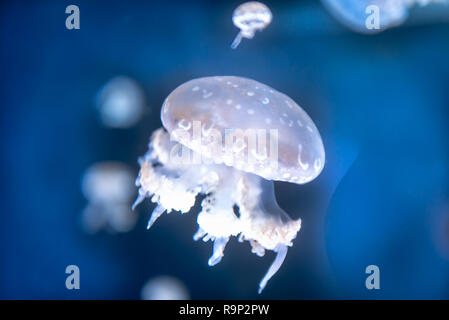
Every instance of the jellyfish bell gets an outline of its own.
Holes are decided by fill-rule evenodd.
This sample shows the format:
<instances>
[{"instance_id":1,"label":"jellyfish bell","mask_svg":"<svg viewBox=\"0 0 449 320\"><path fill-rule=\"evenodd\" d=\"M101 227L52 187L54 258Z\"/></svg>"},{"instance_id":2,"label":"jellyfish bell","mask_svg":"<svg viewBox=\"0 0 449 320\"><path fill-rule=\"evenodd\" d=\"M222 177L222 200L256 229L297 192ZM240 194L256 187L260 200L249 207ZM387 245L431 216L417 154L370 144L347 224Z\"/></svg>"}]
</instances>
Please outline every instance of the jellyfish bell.
<instances>
[{"instance_id":1,"label":"jellyfish bell","mask_svg":"<svg viewBox=\"0 0 449 320\"><path fill-rule=\"evenodd\" d=\"M125 203L134 197L135 191L132 187L133 184L132 171L126 164L114 161L106 161L93 164L87 169L82 178L81 185L82 192L87 200L94 203L101 203L118 202Z\"/></svg>"},{"instance_id":2,"label":"jellyfish bell","mask_svg":"<svg viewBox=\"0 0 449 320\"><path fill-rule=\"evenodd\" d=\"M252 39L254 36L256 31L260 31L270 24L272 19L272 14L269 8L265 4L255 1L249 1L251 2L246 2L238 6L234 11L232 18L234 25L240 29L240 31L236 37L230 47L234 49L240 44L242 38Z\"/></svg>"},{"instance_id":3,"label":"jellyfish bell","mask_svg":"<svg viewBox=\"0 0 449 320\"><path fill-rule=\"evenodd\" d=\"M242 149L248 155L245 160L240 166L241 170L258 175L269 180L283 181L303 184L309 182L319 175L324 166L325 154L319 131L307 113L288 96L254 80L232 76L208 77L191 80L176 88L166 99L162 107L161 118L163 125L170 133L182 130L187 132L190 137L194 137L195 122L201 124L202 128L211 128L227 141L223 141L223 149L209 155L216 163L226 162L226 157L235 149L235 145L231 139L244 138ZM178 135L177 140L192 150L201 153L204 145L197 143L199 139L183 139L182 135ZM259 137L267 142L261 145L256 141Z\"/></svg>"},{"instance_id":4,"label":"jellyfish bell","mask_svg":"<svg viewBox=\"0 0 449 320\"><path fill-rule=\"evenodd\" d=\"M84 230L90 233L95 233L104 228L113 233L130 231L137 221L137 217L134 213L130 211L129 205L131 201L135 196L135 190L133 187L134 180L132 170L124 163L113 161L107 161L94 164L87 169L82 178L81 185L82 192L88 202L81 215Z\"/></svg>"},{"instance_id":5,"label":"jellyfish bell","mask_svg":"<svg viewBox=\"0 0 449 320\"><path fill-rule=\"evenodd\" d=\"M103 228L112 234L129 232L135 225L137 221L137 215L131 211L129 204L119 203L89 203L82 212L81 220L84 230L90 234L94 234L98 232Z\"/></svg>"},{"instance_id":6,"label":"jellyfish bell","mask_svg":"<svg viewBox=\"0 0 449 320\"><path fill-rule=\"evenodd\" d=\"M263 256L266 250L272 250L278 254L259 286L260 293L267 282L277 271L284 261L287 251L301 226L301 219L294 220L278 206L275 198L273 181L283 181L301 184L309 182L318 176L324 167L325 153L319 132L310 117L288 96L254 80L229 76L194 79L179 86L165 99L161 112L161 119L165 129L159 129L153 133L148 152L140 161L141 169L135 184L139 187L138 203L148 196L157 205L150 218L149 227L166 211L189 212L198 194L207 195L202 202L202 209L197 218L199 228L193 240L214 241L213 252L208 262L212 266L221 261L227 243L232 236L238 237L239 241L248 241L255 255ZM186 148L190 155L179 161L177 145ZM234 214L234 206L238 207L239 215Z\"/></svg>"},{"instance_id":7,"label":"jellyfish bell","mask_svg":"<svg viewBox=\"0 0 449 320\"><path fill-rule=\"evenodd\" d=\"M142 300L188 300L190 296L189 292L183 282L176 278L171 276L167 276L157 276L148 280L143 287L141 291L141 296Z\"/></svg>"},{"instance_id":8,"label":"jellyfish bell","mask_svg":"<svg viewBox=\"0 0 449 320\"><path fill-rule=\"evenodd\" d=\"M143 90L137 82L129 77L121 76L116 76L108 81L100 90L96 97L96 104L103 125L114 128L128 128L134 126L140 119L143 115L145 110L145 99Z\"/></svg>"}]
</instances>

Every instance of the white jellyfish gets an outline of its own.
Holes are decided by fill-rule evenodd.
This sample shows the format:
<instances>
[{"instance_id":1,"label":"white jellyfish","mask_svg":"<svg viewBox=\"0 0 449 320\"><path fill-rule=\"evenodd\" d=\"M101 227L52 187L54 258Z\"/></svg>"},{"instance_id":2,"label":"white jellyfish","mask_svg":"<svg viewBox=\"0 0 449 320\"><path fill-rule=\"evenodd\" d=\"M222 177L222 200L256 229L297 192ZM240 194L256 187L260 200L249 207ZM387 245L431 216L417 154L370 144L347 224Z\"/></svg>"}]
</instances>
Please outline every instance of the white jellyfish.
<instances>
[{"instance_id":1,"label":"white jellyfish","mask_svg":"<svg viewBox=\"0 0 449 320\"><path fill-rule=\"evenodd\" d=\"M118 76L108 81L99 92L96 99L96 104L100 114L101 121L105 126L115 128L126 128L131 127L136 124L143 114L144 110L145 100L143 91L136 81L130 78L122 76Z\"/></svg>"},{"instance_id":2,"label":"white jellyfish","mask_svg":"<svg viewBox=\"0 0 449 320\"><path fill-rule=\"evenodd\" d=\"M301 220L292 220L278 205L275 198L273 180L304 184L314 179L319 175L325 164L325 152L319 132L310 117L288 96L254 80L231 76L196 78L176 88L166 99L161 110L161 119L164 127L155 131L151 138L148 152L140 161L141 169L135 184L140 187L136 205L148 197L157 204L148 223L149 228L164 212L178 211L182 213L189 212L194 204L197 195L202 194L206 196L202 202L202 209L197 218L199 227L193 240L214 241L213 252L208 262L211 267L221 261L226 244L232 236L238 237L240 242L249 241L253 253L262 257L267 249L277 252L276 258L259 285L259 294L267 282L277 271L285 259L286 253L301 226ZM238 207L239 215L234 214L234 206Z\"/></svg>"},{"instance_id":3,"label":"white jellyfish","mask_svg":"<svg viewBox=\"0 0 449 320\"><path fill-rule=\"evenodd\" d=\"M272 15L270 10L265 4L255 1L250 1L242 4L235 9L232 18L234 25L240 29L240 31L232 43L230 48L234 49L238 46L243 38L252 39L254 36L256 31L260 31L270 24L272 19Z\"/></svg>"},{"instance_id":4,"label":"white jellyfish","mask_svg":"<svg viewBox=\"0 0 449 320\"><path fill-rule=\"evenodd\" d=\"M395 26L401 25L408 17L410 8L416 5L421 6L425 6L434 3L448 3L448 0L322 0L323 3L335 17L337 19L352 30L363 33L376 33ZM378 8L379 26L375 28L371 27L367 28L367 20L370 14L374 13L373 8Z\"/></svg>"},{"instance_id":5,"label":"white jellyfish","mask_svg":"<svg viewBox=\"0 0 449 320\"><path fill-rule=\"evenodd\" d=\"M124 163L112 162L103 162L95 164L88 168L82 179L82 191L88 203L82 214L82 221L84 229L90 233L98 232L101 229L105 228L113 232L127 232L133 228L137 220L137 215L131 211L129 205L135 194L133 186L134 182L132 171Z\"/></svg>"},{"instance_id":6,"label":"white jellyfish","mask_svg":"<svg viewBox=\"0 0 449 320\"><path fill-rule=\"evenodd\" d=\"M190 300L190 295L185 285L178 279L171 276L158 276L149 280L144 286L141 291L141 296L142 300Z\"/></svg>"}]
</instances>

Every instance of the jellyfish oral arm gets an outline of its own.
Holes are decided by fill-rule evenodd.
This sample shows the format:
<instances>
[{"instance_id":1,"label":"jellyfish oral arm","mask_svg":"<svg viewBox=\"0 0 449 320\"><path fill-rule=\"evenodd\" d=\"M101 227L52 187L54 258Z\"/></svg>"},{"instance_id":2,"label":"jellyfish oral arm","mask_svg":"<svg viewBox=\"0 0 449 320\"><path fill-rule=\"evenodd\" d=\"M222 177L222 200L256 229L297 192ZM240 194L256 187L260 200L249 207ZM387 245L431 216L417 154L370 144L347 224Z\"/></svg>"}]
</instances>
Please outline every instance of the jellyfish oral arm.
<instances>
[{"instance_id":1,"label":"jellyfish oral arm","mask_svg":"<svg viewBox=\"0 0 449 320\"><path fill-rule=\"evenodd\" d=\"M242 38L242 34L240 31L234 39L231 45L232 50L233 49L236 49L241 42Z\"/></svg>"},{"instance_id":2,"label":"jellyfish oral arm","mask_svg":"<svg viewBox=\"0 0 449 320\"><path fill-rule=\"evenodd\" d=\"M276 258L261 282L259 288L259 294L263 289L270 278L277 272L285 258L287 247L292 245L292 241L301 227L301 220L292 220L278 205L275 198L273 182L264 179L256 175L233 169L225 165L209 164L195 165L161 163L161 159L171 145L165 143L170 136L161 129L153 135L150 145L150 150L141 163L141 170L135 184L140 187L136 205L141 202L143 198L149 197L157 204L148 222L149 229L165 211L188 212L194 205L196 196L201 193L207 195L202 202L202 209L197 218L199 227L193 238L193 240L213 241L213 252L208 261L209 266L213 266L220 262L224 255L224 249L232 236L239 237L240 241L246 240L251 243L252 252L262 257L267 249L277 252ZM233 208L235 204L239 209L239 217L235 214Z\"/></svg>"},{"instance_id":3,"label":"jellyfish oral arm","mask_svg":"<svg viewBox=\"0 0 449 320\"><path fill-rule=\"evenodd\" d=\"M213 254L208 261L209 266L213 266L220 262L223 256L224 256L223 252L226 245L229 240L229 237L221 237L223 238L219 238L215 239L213 249Z\"/></svg>"},{"instance_id":4,"label":"jellyfish oral arm","mask_svg":"<svg viewBox=\"0 0 449 320\"><path fill-rule=\"evenodd\" d=\"M242 235L243 239L250 240L252 247L252 252L262 257L265 249L272 250L277 252L276 258L263 278L260 283L258 293L260 294L265 287L267 283L280 268L286 256L288 246L292 246L292 240L295 238L301 227L301 219L295 220L291 219L279 206L275 198L273 182L251 174L245 174L244 178L239 181L238 188L242 197L238 200L243 228Z\"/></svg>"},{"instance_id":5,"label":"jellyfish oral arm","mask_svg":"<svg viewBox=\"0 0 449 320\"><path fill-rule=\"evenodd\" d=\"M254 31L246 30L241 30L237 35L233 41L231 45L232 50L233 49L236 49L241 42L243 38L251 39L253 38L255 34Z\"/></svg>"},{"instance_id":6,"label":"jellyfish oral arm","mask_svg":"<svg viewBox=\"0 0 449 320\"><path fill-rule=\"evenodd\" d=\"M148 222L147 229L150 229L151 227L158 218L162 215L165 210L165 208L160 205L157 205L153 211L150 218Z\"/></svg>"},{"instance_id":7,"label":"jellyfish oral arm","mask_svg":"<svg viewBox=\"0 0 449 320\"><path fill-rule=\"evenodd\" d=\"M258 294L260 294L265 287L267 283L271 278L279 269L283 263L285 259L288 249L289 248L285 245L281 245L274 251L278 251L275 259L271 265L269 269L261 281L259 285Z\"/></svg>"}]
</instances>

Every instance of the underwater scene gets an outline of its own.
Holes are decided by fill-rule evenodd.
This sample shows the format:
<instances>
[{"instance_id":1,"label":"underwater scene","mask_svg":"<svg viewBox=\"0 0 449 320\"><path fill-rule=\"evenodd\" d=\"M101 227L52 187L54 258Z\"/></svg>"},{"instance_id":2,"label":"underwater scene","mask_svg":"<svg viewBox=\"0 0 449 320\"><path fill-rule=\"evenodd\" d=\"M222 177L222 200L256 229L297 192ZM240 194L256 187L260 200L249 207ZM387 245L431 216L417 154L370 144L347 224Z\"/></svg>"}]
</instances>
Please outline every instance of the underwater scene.
<instances>
[{"instance_id":1,"label":"underwater scene","mask_svg":"<svg viewBox=\"0 0 449 320\"><path fill-rule=\"evenodd\" d=\"M199 300L216 299L311 300L449 299L449 0L297 0L293 1L131 0L28 1L9 0L0 2L1 138L0 299L115 300Z\"/></svg>"}]
</instances>

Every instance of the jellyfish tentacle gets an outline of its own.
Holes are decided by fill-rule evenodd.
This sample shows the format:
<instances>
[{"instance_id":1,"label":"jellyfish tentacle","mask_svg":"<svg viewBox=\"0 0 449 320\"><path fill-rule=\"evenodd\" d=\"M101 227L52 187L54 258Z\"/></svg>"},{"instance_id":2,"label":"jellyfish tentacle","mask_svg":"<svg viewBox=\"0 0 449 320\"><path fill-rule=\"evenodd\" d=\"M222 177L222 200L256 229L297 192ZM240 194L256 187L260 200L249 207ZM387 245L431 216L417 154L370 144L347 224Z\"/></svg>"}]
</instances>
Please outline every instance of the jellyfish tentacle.
<instances>
[{"instance_id":1,"label":"jellyfish tentacle","mask_svg":"<svg viewBox=\"0 0 449 320\"><path fill-rule=\"evenodd\" d=\"M148 222L147 229L150 229L151 227L158 218L163 214L166 209L162 206L161 205L157 205L154 209Z\"/></svg>"},{"instance_id":2,"label":"jellyfish tentacle","mask_svg":"<svg viewBox=\"0 0 449 320\"><path fill-rule=\"evenodd\" d=\"M200 226L195 234L194 233L193 240L196 241L197 241L202 238L206 235L206 231L204 230L203 230Z\"/></svg>"},{"instance_id":3,"label":"jellyfish tentacle","mask_svg":"<svg viewBox=\"0 0 449 320\"><path fill-rule=\"evenodd\" d=\"M285 259L288 250L288 246L284 245L280 245L274 250L277 252L276 257L272 264L270 266L267 272L261 281L259 285L258 294L261 294L267 283L277 272L283 263Z\"/></svg>"},{"instance_id":4,"label":"jellyfish tentacle","mask_svg":"<svg viewBox=\"0 0 449 320\"><path fill-rule=\"evenodd\" d=\"M210 234L206 234L202 239L204 243L205 242L209 241L212 237Z\"/></svg>"},{"instance_id":5,"label":"jellyfish tentacle","mask_svg":"<svg viewBox=\"0 0 449 320\"><path fill-rule=\"evenodd\" d=\"M209 266L213 266L219 263L224 255L223 251L224 251L226 245L229 240L229 237L221 237L215 239L213 249L213 253L211 257L209 258L208 263Z\"/></svg>"},{"instance_id":6,"label":"jellyfish tentacle","mask_svg":"<svg viewBox=\"0 0 449 320\"><path fill-rule=\"evenodd\" d=\"M132 206L132 211L134 211L137 206L141 203L143 202L146 197L146 195L139 192L138 196L137 197Z\"/></svg>"},{"instance_id":7,"label":"jellyfish tentacle","mask_svg":"<svg viewBox=\"0 0 449 320\"><path fill-rule=\"evenodd\" d=\"M258 293L260 294L268 282L279 269L283 262L286 256L288 247L292 245L292 241L296 236L301 226L301 219L293 220L278 205L275 197L273 182L262 179L257 176L249 174L244 174L237 185L239 192L239 197L238 202L241 215L240 218L243 226L242 231L243 239L248 240L252 248L252 252L259 256L263 256L266 249L275 251L278 254L260 283Z\"/></svg>"},{"instance_id":8,"label":"jellyfish tentacle","mask_svg":"<svg viewBox=\"0 0 449 320\"><path fill-rule=\"evenodd\" d=\"M231 45L232 50L233 49L236 49L241 42L243 37L242 32L239 32L235 38L234 39Z\"/></svg>"}]
</instances>

